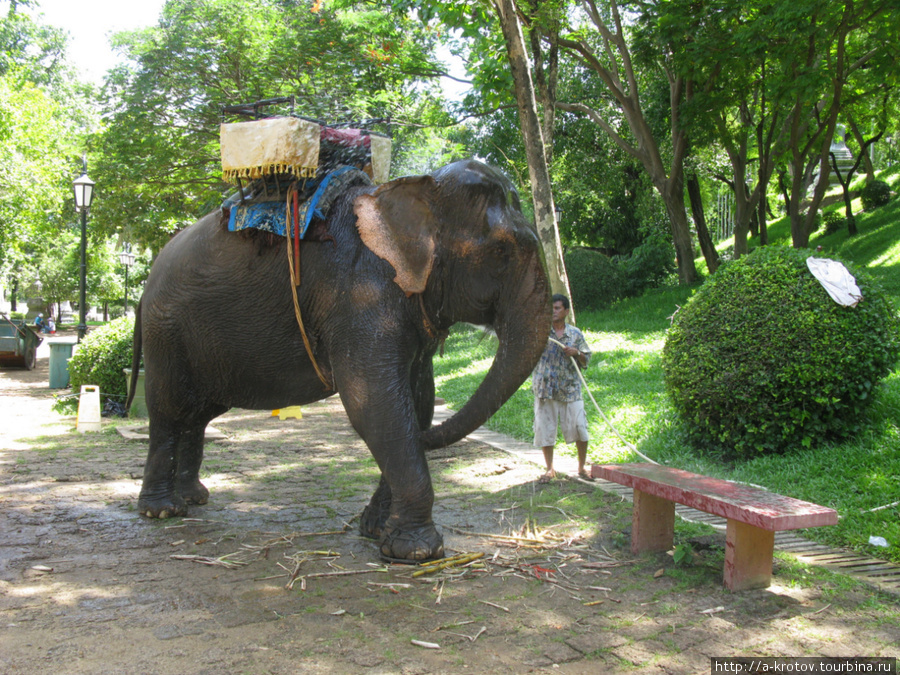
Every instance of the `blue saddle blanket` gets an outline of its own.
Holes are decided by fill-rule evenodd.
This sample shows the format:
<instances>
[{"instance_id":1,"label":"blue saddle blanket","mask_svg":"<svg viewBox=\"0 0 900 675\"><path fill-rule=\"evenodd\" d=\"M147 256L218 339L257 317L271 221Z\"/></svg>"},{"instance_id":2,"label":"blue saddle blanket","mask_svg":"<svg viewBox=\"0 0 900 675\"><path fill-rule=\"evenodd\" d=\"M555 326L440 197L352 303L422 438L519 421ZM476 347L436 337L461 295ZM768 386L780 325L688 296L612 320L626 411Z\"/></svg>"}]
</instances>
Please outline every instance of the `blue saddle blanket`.
<instances>
[{"instance_id":1,"label":"blue saddle blanket","mask_svg":"<svg viewBox=\"0 0 900 675\"><path fill-rule=\"evenodd\" d=\"M311 197L299 204L298 215L300 226L300 239L304 237L313 217L325 218L334 200L343 191L354 184L371 184L369 177L363 172L353 167L345 166L331 172L319 180ZM285 237L289 214L288 207L285 201L253 202L236 204L231 207L228 227L229 231L238 231L250 228L258 229Z\"/></svg>"}]
</instances>

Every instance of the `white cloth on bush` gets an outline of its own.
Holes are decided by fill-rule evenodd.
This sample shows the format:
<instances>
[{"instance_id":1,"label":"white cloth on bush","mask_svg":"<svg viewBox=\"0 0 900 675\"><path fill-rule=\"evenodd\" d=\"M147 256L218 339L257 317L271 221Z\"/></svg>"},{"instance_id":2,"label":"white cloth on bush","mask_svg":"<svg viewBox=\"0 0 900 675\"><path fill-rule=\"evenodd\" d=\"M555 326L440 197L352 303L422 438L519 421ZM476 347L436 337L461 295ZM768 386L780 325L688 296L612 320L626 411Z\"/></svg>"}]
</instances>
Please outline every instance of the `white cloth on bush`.
<instances>
[{"instance_id":1,"label":"white cloth on bush","mask_svg":"<svg viewBox=\"0 0 900 675\"><path fill-rule=\"evenodd\" d=\"M809 257L806 260L807 266L812 274L820 283L834 301L843 306L855 307L863 297L854 277L842 263L834 260Z\"/></svg>"}]
</instances>

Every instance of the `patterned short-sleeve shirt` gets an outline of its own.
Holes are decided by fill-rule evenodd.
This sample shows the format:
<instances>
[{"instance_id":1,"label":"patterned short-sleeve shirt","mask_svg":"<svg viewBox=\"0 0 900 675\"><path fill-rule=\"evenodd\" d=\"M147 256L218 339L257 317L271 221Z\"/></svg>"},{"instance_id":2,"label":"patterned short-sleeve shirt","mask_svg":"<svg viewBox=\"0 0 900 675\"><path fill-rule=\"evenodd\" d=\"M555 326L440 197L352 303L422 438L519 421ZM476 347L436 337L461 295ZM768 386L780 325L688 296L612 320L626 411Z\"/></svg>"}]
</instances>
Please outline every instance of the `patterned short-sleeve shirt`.
<instances>
[{"instance_id":1,"label":"patterned short-sleeve shirt","mask_svg":"<svg viewBox=\"0 0 900 675\"><path fill-rule=\"evenodd\" d=\"M549 341L534 371L532 379L532 389L536 398L569 402L582 399L581 382L571 360L558 345ZM573 326L566 324L565 332L562 338L558 338L552 327L548 336L566 345L578 349L587 359L585 366L590 362L591 351L581 331Z\"/></svg>"}]
</instances>

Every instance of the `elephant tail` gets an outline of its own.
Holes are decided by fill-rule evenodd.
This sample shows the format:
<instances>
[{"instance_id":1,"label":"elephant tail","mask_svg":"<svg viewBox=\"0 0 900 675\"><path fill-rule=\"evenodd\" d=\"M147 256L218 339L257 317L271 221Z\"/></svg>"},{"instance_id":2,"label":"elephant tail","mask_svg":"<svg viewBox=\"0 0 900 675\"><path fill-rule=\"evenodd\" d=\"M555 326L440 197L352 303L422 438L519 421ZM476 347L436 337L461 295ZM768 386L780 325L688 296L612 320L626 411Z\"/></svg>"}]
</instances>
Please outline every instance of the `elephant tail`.
<instances>
[{"instance_id":1,"label":"elephant tail","mask_svg":"<svg viewBox=\"0 0 900 675\"><path fill-rule=\"evenodd\" d=\"M135 320L133 340L133 350L130 379L125 409L130 410L136 391L136 387L138 379L142 355L142 342L141 301L139 301L135 314Z\"/></svg>"}]
</instances>

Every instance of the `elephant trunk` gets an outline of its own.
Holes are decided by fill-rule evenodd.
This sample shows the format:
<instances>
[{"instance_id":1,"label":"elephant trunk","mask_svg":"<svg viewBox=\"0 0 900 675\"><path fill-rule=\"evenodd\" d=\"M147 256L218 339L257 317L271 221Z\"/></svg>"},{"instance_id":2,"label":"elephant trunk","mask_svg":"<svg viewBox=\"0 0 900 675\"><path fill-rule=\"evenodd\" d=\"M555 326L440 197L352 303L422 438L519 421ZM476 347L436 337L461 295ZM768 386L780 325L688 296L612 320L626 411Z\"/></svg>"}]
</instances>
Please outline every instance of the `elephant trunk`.
<instances>
[{"instance_id":1,"label":"elephant trunk","mask_svg":"<svg viewBox=\"0 0 900 675\"><path fill-rule=\"evenodd\" d=\"M462 409L444 422L423 432L422 438L425 449L436 449L456 442L482 425L513 395L532 372L547 344L551 319L551 308L549 298L549 286L540 259L539 251L535 251L526 264L497 309L493 326L499 340L499 345L492 365L482 382Z\"/></svg>"}]
</instances>

